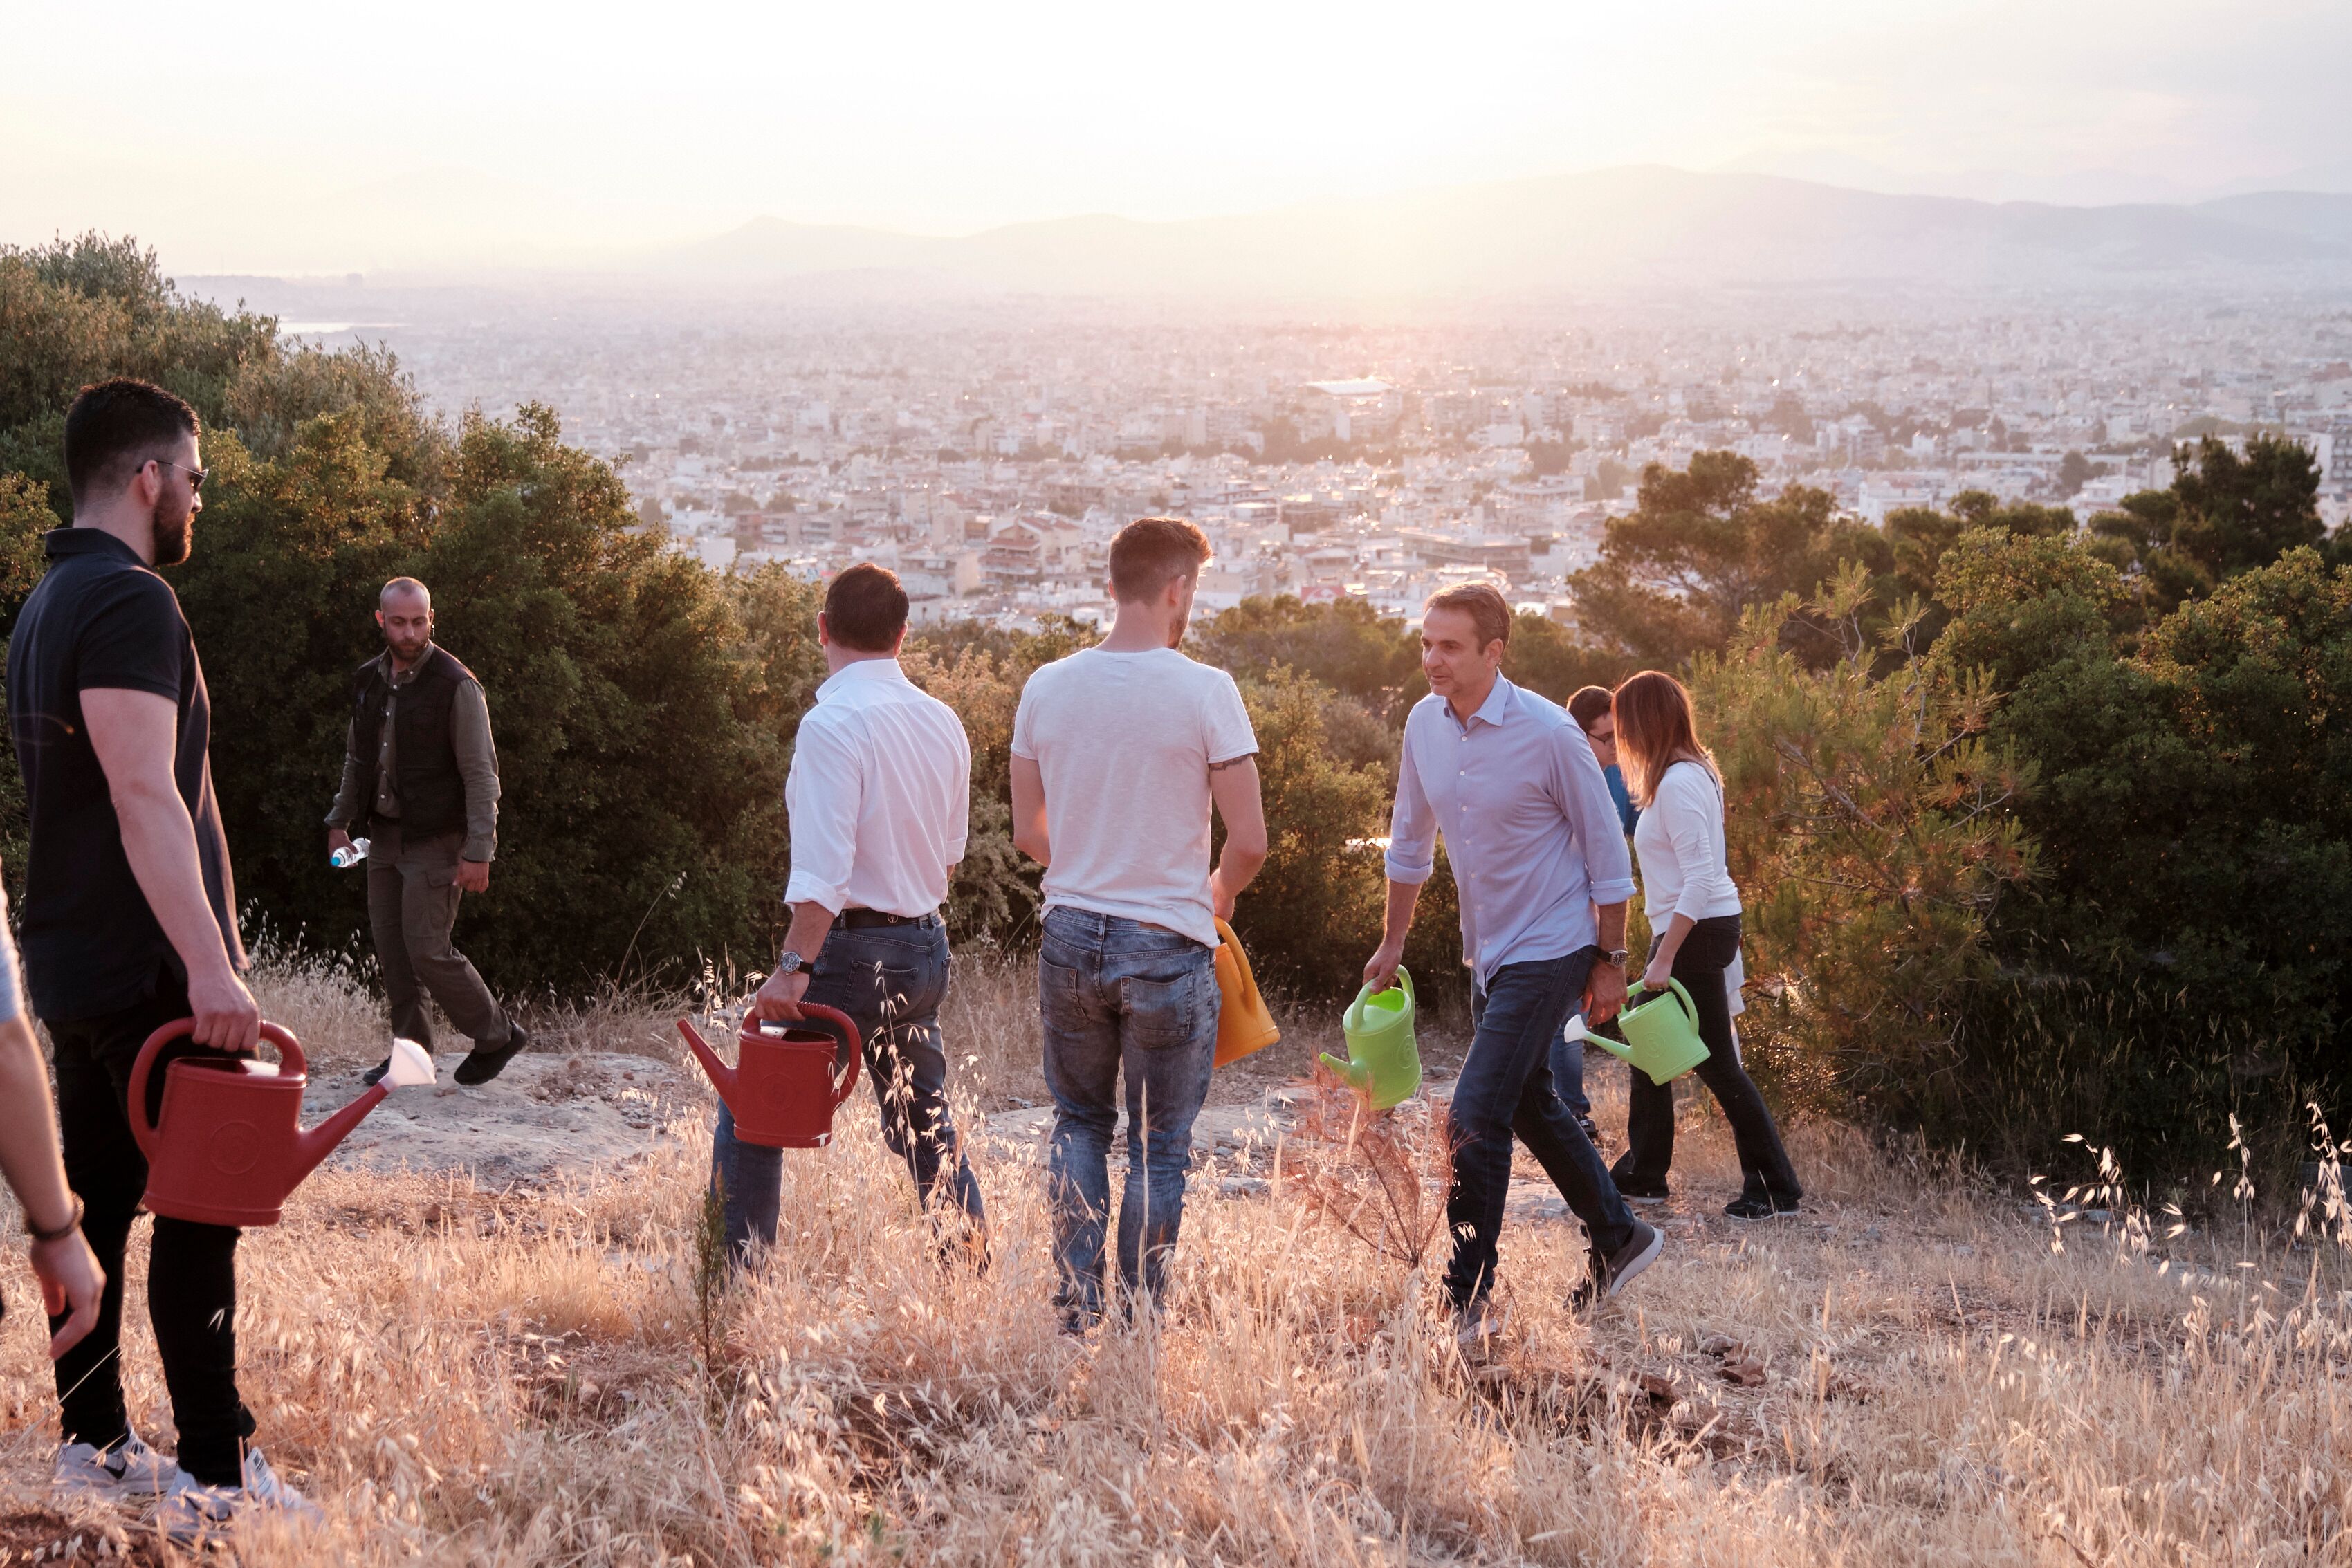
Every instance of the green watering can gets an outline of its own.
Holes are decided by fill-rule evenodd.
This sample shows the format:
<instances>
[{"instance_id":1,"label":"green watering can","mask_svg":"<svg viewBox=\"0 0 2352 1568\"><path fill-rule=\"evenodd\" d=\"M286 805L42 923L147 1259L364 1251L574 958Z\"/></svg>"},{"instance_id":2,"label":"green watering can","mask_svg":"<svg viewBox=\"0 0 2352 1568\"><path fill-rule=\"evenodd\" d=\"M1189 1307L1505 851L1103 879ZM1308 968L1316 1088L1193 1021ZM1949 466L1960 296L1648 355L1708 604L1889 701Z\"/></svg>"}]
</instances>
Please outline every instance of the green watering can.
<instances>
[{"instance_id":1,"label":"green watering can","mask_svg":"<svg viewBox=\"0 0 2352 1568\"><path fill-rule=\"evenodd\" d=\"M1356 1087L1369 1091L1373 1110L1384 1111L1412 1097L1419 1089L1423 1075L1414 1033L1414 991L1409 972L1400 966L1396 973L1396 986L1374 995L1368 984L1343 1015L1343 1030L1350 1059L1344 1062L1325 1052L1319 1060Z\"/></svg>"},{"instance_id":2,"label":"green watering can","mask_svg":"<svg viewBox=\"0 0 2352 1568\"><path fill-rule=\"evenodd\" d=\"M1568 1036L1598 1046L1636 1067L1661 1087L1684 1075L1706 1060L1710 1053L1700 1035L1694 1005L1681 982L1669 978L1670 991L1656 992L1649 1001L1636 1003L1647 988L1638 980L1627 988L1627 1005L1616 1019L1626 1044L1589 1031L1580 1014L1570 1019Z\"/></svg>"}]
</instances>

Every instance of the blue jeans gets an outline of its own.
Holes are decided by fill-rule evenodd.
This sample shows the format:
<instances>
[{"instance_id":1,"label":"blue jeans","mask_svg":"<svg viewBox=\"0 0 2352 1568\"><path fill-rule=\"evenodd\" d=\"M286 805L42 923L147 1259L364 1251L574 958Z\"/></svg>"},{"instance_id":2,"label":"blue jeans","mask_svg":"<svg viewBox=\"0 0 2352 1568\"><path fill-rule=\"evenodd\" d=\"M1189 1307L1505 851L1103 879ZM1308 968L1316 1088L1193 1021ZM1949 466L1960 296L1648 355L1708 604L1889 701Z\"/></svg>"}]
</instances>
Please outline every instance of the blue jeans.
<instances>
[{"instance_id":1,"label":"blue jeans","mask_svg":"<svg viewBox=\"0 0 2352 1568\"><path fill-rule=\"evenodd\" d=\"M1590 1141L1598 1142L1598 1130L1592 1117L1590 1101L1584 1084L1586 1050L1583 1041L1568 1039L1564 1032L1554 1039L1550 1048L1550 1069L1555 1090Z\"/></svg>"},{"instance_id":2,"label":"blue jeans","mask_svg":"<svg viewBox=\"0 0 2352 1568\"><path fill-rule=\"evenodd\" d=\"M1593 1249L1612 1254L1633 1237L1633 1218L1592 1144L1553 1087L1549 1054L1568 1016L1576 1009L1598 949L1588 947L1562 957L1504 965L1473 992L1474 1038L1449 1109L1449 1131L1456 1151L1447 1214L1455 1246L1445 1281L1455 1306L1467 1306L1492 1288L1510 1173L1514 1134L1528 1145L1585 1228Z\"/></svg>"},{"instance_id":3,"label":"blue jeans","mask_svg":"<svg viewBox=\"0 0 2352 1568\"><path fill-rule=\"evenodd\" d=\"M864 1065L879 1106L885 1142L908 1165L922 1205L930 1207L943 1166L951 1163L947 1193L976 1227L985 1223L982 1197L953 1126L946 1092L947 1063L937 1014L947 995L951 958L944 928L934 916L929 924L833 930L817 955L804 1000L837 1009L855 1021L863 1045ZM731 1257L745 1258L754 1241L772 1246L777 1235L783 1151L739 1142L731 1114L722 1104L714 1135L711 1186L721 1200L725 1239ZM833 1033L824 1020L810 1019L805 1027Z\"/></svg>"},{"instance_id":4,"label":"blue jeans","mask_svg":"<svg viewBox=\"0 0 2352 1568\"><path fill-rule=\"evenodd\" d=\"M1045 915L1039 969L1045 1074L1057 1108L1048 1162L1048 1192L1054 1218L1058 1305L1077 1319L1089 1320L1102 1312L1106 1231L1109 1207L1108 1148L1118 1120L1121 1070L1128 1129L1128 1166L1118 1226L1118 1278L1129 1299L1139 1291L1163 1299L1167 1261L1178 1239L1195 1118L1210 1088L1220 1003L1212 949L1161 926L1060 906Z\"/></svg>"}]
</instances>

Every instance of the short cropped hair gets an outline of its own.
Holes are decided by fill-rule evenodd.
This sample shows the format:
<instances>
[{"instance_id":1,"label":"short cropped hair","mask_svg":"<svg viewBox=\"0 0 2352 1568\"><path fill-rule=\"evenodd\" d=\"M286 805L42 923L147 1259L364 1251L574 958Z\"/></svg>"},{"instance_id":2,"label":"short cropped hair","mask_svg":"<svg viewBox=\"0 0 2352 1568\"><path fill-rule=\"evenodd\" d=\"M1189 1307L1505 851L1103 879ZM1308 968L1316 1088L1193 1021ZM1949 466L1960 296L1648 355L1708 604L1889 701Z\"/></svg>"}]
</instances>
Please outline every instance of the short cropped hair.
<instances>
[{"instance_id":1,"label":"short cropped hair","mask_svg":"<svg viewBox=\"0 0 2352 1568\"><path fill-rule=\"evenodd\" d=\"M1507 644L1512 622L1511 610L1499 591L1486 583L1468 583L1447 589L1430 596L1423 612L1441 610L1455 611L1470 614L1477 632L1481 650L1488 643L1499 641Z\"/></svg>"},{"instance_id":2,"label":"short cropped hair","mask_svg":"<svg viewBox=\"0 0 2352 1568\"><path fill-rule=\"evenodd\" d=\"M79 507L93 486L128 478L129 472L184 437L198 435L201 424L195 411L185 401L149 382L127 377L118 377L82 387L68 409L65 423L65 455L69 493Z\"/></svg>"},{"instance_id":3,"label":"short cropped hair","mask_svg":"<svg viewBox=\"0 0 2352 1568\"><path fill-rule=\"evenodd\" d=\"M1115 598L1120 602L1144 602L1155 599L1173 579L1196 577L1212 552L1206 536L1196 525L1182 519L1160 517L1138 519L1121 529L1112 542L1109 554L1110 577Z\"/></svg>"},{"instance_id":4,"label":"short cropped hair","mask_svg":"<svg viewBox=\"0 0 2352 1568\"><path fill-rule=\"evenodd\" d=\"M829 635L834 643L860 653L883 653L892 651L907 624L909 600L895 572L869 562L860 562L839 572L827 587L824 607Z\"/></svg>"},{"instance_id":5,"label":"short cropped hair","mask_svg":"<svg viewBox=\"0 0 2352 1568\"><path fill-rule=\"evenodd\" d=\"M427 609L431 609L431 596L428 589L422 581L412 577L403 576L387 580L380 591L379 603L397 593L415 597L423 600Z\"/></svg>"},{"instance_id":6,"label":"short cropped hair","mask_svg":"<svg viewBox=\"0 0 2352 1568\"><path fill-rule=\"evenodd\" d=\"M1565 706L1579 727L1589 734L1598 721L1611 713L1613 704L1613 695L1609 688L1589 685L1574 693Z\"/></svg>"}]
</instances>

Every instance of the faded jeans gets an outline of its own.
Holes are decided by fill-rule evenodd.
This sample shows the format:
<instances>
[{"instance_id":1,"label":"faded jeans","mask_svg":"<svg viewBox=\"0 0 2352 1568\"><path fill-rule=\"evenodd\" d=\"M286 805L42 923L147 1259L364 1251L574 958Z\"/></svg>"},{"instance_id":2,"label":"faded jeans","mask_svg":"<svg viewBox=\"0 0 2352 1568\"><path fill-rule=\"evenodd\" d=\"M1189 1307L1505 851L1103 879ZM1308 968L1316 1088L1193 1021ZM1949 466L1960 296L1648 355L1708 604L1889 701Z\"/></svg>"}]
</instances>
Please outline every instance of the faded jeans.
<instances>
[{"instance_id":1,"label":"faded jeans","mask_svg":"<svg viewBox=\"0 0 2352 1568\"><path fill-rule=\"evenodd\" d=\"M1164 927L1065 906L1045 915L1039 972L1045 1075L1058 1109L1049 1152L1048 1189L1054 1219L1058 1305L1076 1321L1091 1321L1103 1312L1105 1246L1109 1207L1108 1149L1118 1118L1121 1072L1128 1129L1128 1166L1118 1223L1118 1266L1124 1292L1164 1300L1167 1264L1178 1239L1192 1148L1192 1129L1211 1084L1220 1002L1212 949Z\"/></svg>"},{"instance_id":2,"label":"faded jeans","mask_svg":"<svg viewBox=\"0 0 2352 1568\"><path fill-rule=\"evenodd\" d=\"M861 1038L865 1070L878 1103L886 1145L908 1165L921 1205L929 1208L936 1196L956 1203L976 1228L985 1224L982 1196L953 1125L946 1092L947 1062L938 1015L948 991L951 958L944 928L933 915L926 924L833 930L819 951L804 1000L836 1009L852 1019ZM783 1151L739 1141L730 1112L722 1103L713 1142L712 1186L720 1197L725 1240L731 1257L745 1258L753 1243L772 1246L777 1237ZM829 1021L811 1017L803 1027L835 1033ZM947 1191L939 1192L944 1166Z\"/></svg>"},{"instance_id":3,"label":"faded jeans","mask_svg":"<svg viewBox=\"0 0 2352 1568\"><path fill-rule=\"evenodd\" d=\"M1474 1038L1449 1108L1449 1131L1456 1150L1447 1213L1454 1247L1445 1282L1454 1305L1465 1308L1492 1288L1512 1162L1514 1134L1528 1145L1585 1228L1593 1249L1612 1254L1633 1236L1633 1218L1594 1146L1552 1085L1551 1048L1578 1003L1599 949L1589 946L1563 957L1505 964L1473 991Z\"/></svg>"}]
</instances>

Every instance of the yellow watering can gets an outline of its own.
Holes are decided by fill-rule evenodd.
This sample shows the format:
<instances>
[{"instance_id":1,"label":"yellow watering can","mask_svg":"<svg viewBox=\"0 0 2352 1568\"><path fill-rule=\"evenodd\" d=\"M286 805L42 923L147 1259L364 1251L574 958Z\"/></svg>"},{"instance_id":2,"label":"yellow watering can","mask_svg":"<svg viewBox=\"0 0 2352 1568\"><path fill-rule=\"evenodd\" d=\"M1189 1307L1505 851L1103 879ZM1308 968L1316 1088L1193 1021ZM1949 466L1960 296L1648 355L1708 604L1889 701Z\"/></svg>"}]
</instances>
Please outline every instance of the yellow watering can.
<instances>
[{"instance_id":1,"label":"yellow watering can","mask_svg":"<svg viewBox=\"0 0 2352 1568\"><path fill-rule=\"evenodd\" d=\"M1627 988L1628 1004L1616 1019L1625 1039L1624 1043L1589 1031L1580 1014L1570 1019L1568 1036L1598 1046L1637 1068L1662 1087L1693 1070L1711 1054L1699 1033L1694 1004L1681 982L1669 978L1670 990L1656 992L1648 1001L1636 1001L1648 988L1639 980Z\"/></svg>"},{"instance_id":2,"label":"yellow watering can","mask_svg":"<svg viewBox=\"0 0 2352 1568\"><path fill-rule=\"evenodd\" d=\"M1357 1088L1369 1090L1373 1110L1386 1110L1412 1097L1419 1089L1423 1076L1414 1031L1414 991L1409 972L1400 966L1394 986L1375 995L1367 984L1343 1016L1343 1030L1350 1059L1343 1062L1325 1052L1321 1061Z\"/></svg>"},{"instance_id":3,"label":"yellow watering can","mask_svg":"<svg viewBox=\"0 0 2352 1568\"><path fill-rule=\"evenodd\" d=\"M1214 964L1221 1001L1213 1066L1221 1067L1279 1041L1280 1033L1256 986L1247 956L1229 925L1220 918L1214 922L1221 945L1215 949Z\"/></svg>"}]
</instances>

